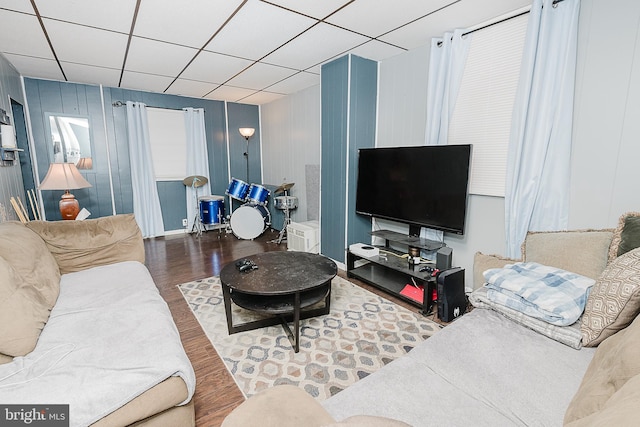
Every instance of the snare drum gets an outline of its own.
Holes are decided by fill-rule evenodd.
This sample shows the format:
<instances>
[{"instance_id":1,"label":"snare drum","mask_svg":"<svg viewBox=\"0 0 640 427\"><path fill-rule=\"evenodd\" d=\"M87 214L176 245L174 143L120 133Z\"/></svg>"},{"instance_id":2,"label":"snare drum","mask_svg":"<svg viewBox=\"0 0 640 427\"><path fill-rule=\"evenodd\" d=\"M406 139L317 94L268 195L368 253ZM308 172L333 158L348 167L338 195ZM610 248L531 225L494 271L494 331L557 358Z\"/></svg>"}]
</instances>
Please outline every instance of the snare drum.
<instances>
[{"instance_id":1,"label":"snare drum","mask_svg":"<svg viewBox=\"0 0 640 427\"><path fill-rule=\"evenodd\" d=\"M247 198L247 202L259 205L266 205L266 200L270 193L271 192L261 185L255 184L251 184L248 194Z\"/></svg>"},{"instance_id":2,"label":"snare drum","mask_svg":"<svg viewBox=\"0 0 640 427\"><path fill-rule=\"evenodd\" d=\"M274 202L275 208L284 210L285 209L296 209L298 205L298 201L297 197L293 196L276 196Z\"/></svg>"},{"instance_id":3,"label":"snare drum","mask_svg":"<svg viewBox=\"0 0 640 427\"><path fill-rule=\"evenodd\" d=\"M245 204L234 211L231 216L230 223L233 234L240 239L254 239L262 234L270 223L270 216L269 212L264 206L258 205Z\"/></svg>"},{"instance_id":4,"label":"snare drum","mask_svg":"<svg viewBox=\"0 0 640 427\"><path fill-rule=\"evenodd\" d=\"M233 198L241 201L245 201L247 194L249 190L249 184L241 180L234 178L232 178L230 182L229 186L225 193Z\"/></svg>"},{"instance_id":5,"label":"snare drum","mask_svg":"<svg viewBox=\"0 0 640 427\"><path fill-rule=\"evenodd\" d=\"M206 225L221 224L225 214L224 197L220 196L204 196L199 198L200 216L201 222Z\"/></svg>"}]
</instances>

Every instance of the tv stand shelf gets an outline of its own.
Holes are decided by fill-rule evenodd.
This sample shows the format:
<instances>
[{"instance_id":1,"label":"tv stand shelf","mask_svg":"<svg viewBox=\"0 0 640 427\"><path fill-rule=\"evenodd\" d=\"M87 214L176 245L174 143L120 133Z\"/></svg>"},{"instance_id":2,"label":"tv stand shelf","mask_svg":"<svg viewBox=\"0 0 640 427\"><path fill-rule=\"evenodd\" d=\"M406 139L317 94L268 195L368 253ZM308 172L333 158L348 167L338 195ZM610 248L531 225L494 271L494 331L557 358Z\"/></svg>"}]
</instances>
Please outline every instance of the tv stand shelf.
<instances>
[{"instance_id":1,"label":"tv stand shelf","mask_svg":"<svg viewBox=\"0 0 640 427\"><path fill-rule=\"evenodd\" d=\"M356 278L407 301L420 308L423 315L430 314L433 308L431 297L435 284L435 280L429 272L421 272L420 268L429 265L425 263L414 266L409 265L406 257L402 258L402 253L386 247L378 247L381 254L370 257L365 257L353 254L347 249L347 277ZM417 285L423 285L423 301L421 302L408 297L400 293L407 284L412 284L412 277ZM368 261L362 265L355 267L357 260Z\"/></svg>"},{"instance_id":2,"label":"tv stand shelf","mask_svg":"<svg viewBox=\"0 0 640 427\"><path fill-rule=\"evenodd\" d=\"M391 241L409 246L431 251L436 250L444 246L444 243L416 236L411 236L404 234L387 230L378 230L371 232L371 235L385 239L385 247L388 248Z\"/></svg>"}]
</instances>

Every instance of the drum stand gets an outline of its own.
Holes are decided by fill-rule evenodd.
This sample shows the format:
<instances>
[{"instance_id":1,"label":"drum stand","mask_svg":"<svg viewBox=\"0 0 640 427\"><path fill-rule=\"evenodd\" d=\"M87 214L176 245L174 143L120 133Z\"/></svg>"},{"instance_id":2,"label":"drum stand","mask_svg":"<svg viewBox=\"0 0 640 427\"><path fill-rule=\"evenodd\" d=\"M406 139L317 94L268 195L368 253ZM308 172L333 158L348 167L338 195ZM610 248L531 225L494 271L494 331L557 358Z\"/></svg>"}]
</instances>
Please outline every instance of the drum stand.
<instances>
[{"instance_id":1,"label":"drum stand","mask_svg":"<svg viewBox=\"0 0 640 427\"><path fill-rule=\"evenodd\" d=\"M195 196L195 215L191 232L192 234L196 229L196 237L200 237L202 234L202 230L206 231L200 217L200 213L198 200L197 188L199 187L194 186L195 182L191 185L194 190Z\"/></svg>"},{"instance_id":2,"label":"drum stand","mask_svg":"<svg viewBox=\"0 0 640 427\"><path fill-rule=\"evenodd\" d=\"M275 242L279 245L283 240L287 241L286 233L287 235L287 227L291 222L290 214L290 210L288 206L285 206L284 212L285 218L284 216L283 227L279 233L278 237Z\"/></svg>"}]
</instances>

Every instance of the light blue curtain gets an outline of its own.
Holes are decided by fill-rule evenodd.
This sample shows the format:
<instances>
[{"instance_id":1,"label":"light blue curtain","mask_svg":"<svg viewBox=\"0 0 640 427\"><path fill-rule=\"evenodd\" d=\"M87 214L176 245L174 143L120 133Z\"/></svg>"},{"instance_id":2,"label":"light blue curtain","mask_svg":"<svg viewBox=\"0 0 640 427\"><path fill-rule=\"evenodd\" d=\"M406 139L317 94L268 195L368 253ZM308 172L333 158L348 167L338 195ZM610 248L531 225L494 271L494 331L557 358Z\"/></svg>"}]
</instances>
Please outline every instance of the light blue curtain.
<instances>
[{"instance_id":1,"label":"light blue curtain","mask_svg":"<svg viewBox=\"0 0 640 427\"><path fill-rule=\"evenodd\" d=\"M146 105L142 103L135 103L126 101L127 126L133 193L133 205L134 215L144 237L154 237L164 235L164 226L155 178L150 143Z\"/></svg>"},{"instance_id":2,"label":"light blue curtain","mask_svg":"<svg viewBox=\"0 0 640 427\"><path fill-rule=\"evenodd\" d=\"M465 66L471 41L471 35L462 36L465 30L456 28L453 33L449 32L445 33L442 38L432 38L428 81L427 104L427 118L425 138L425 145L446 145L448 140L449 123L453 113ZM420 236L431 240L442 241L443 237L443 232L422 227Z\"/></svg>"},{"instance_id":3,"label":"light blue curtain","mask_svg":"<svg viewBox=\"0 0 640 427\"><path fill-rule=\"evenodd\" d=\"M515 100L508 154L505 195L506 255L515 258L521 258L521 245L528 231L545 231L566 229L568 224L571 140L579 7L579 0L565 0L554 5L552 0L534 0L529 17L518 88Z\"/></svg>"},{"instance_id":4,"label":"light blue curtain","mask_svg":"<svg viewBox=\"0 0 640 427\"><path fill-rule=\"evenodd\" d=\"M188 225L188 229L191 231L196 215L199 215L199 204L196 197L209 196L211 193L209 179L209 169L204 116L204 109L184 108L184 113L186 136L186 153L187 157L186 170L187 176L199 175L207 178L207 182L204 186L195 188L189 187L186 188L186 198Z\"/></svg>"}]
</instances>

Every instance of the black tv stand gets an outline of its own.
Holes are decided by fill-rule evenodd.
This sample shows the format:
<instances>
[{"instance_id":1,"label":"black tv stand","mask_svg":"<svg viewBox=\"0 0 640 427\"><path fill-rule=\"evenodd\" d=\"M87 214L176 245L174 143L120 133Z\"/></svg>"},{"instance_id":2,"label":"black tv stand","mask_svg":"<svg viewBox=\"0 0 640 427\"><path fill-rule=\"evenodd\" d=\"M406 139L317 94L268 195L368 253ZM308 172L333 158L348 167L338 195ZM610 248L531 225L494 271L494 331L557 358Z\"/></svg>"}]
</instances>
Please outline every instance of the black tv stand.
<instances>
[{"instance_id":1,"label":"black tv stand","mask_svg":"<svg viewBox=\"0 0 640 427\"><path fill-rule=\"evenodd\" d=\"M402 256L408 253L395 250L390 247L390 241L416 248L428 250L435 250L443 247L444 243L385 230L378 230L370 234L385 239L385 246L379 246L379 255L365 257L354 254L347 250L347 277L356 278L398 297L420 308L421 313L425 315L431 314L434 308L431 296L435 287L435 278L429 271L419 271L426 266L435 267L434 263L423 263L416 265L410 265L407 258ZM411 285L414 283L422 286L423 293L421 302L404 295L400 293L407 284ZM361 265L355 266L358 260L369 261Z\"/></svg>"}]
</instances>

